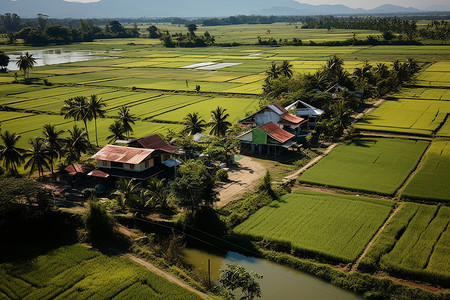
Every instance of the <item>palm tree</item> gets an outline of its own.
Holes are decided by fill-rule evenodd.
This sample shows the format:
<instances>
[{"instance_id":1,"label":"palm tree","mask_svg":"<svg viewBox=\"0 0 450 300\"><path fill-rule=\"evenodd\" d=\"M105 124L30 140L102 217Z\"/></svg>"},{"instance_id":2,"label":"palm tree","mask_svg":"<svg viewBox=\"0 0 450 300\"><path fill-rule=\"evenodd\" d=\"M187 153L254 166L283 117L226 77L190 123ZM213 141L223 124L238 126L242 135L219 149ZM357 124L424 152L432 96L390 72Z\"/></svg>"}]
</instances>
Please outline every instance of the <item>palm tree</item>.
<instances>
[{"instance_id":1,"label":"palm tree","mask_svg":"<svg viewBox=\"0 0 450 300\"><path fill-rule=\"evenodd\" d=\"M29 177L37 170L39 179L40 179L44 172L44 168L51 169L47 161L51 161L51 155L45 142L42 138L38 137L29 140L30 146L31 146L24 155L24 159L28 159L24 167L26 169L30 168Z\"/></svg>"},{"instance_id":2,"label":"palm tree","mask_svg":"<svg viewBox=\"0 0 450 300\"><path fill-rule=\"evenodd\" d=\"M17 173L17 166L20 165L23 160L22 154L26 151L25 150L16 146L17 143L21 136L15 133L11 133L8 131L3 132L5 133L0 134L0 138L4 144L0 146L0 160L3 160L3 165L7 170L11 170L15 173Z\"/></svg>"},{"instance_id":3,"label":"palm tree","mask_svg":"<svg viewBox=\"0 0 450 300\"><path fill-rule=\"evenodd\" d=\"M198 112L193 112L195 113L189 113L184 119L186 126L184 130L184 132L189 134L192 135L203 132L207 124L206 123L201 117Z\"/></svg>"},{"instance_id":4,"label":"palm tree","mask_svg":"<svg viewBox=\"0 0 450 300\"><path fill-rule=\"evenodd\" d=\"M47 145L50 157L49 158L50 167L52 174L54 173L53 164L54 159L60 158L61 156L64 139L60 137L64 132L64 130L57 130L55 126L56 125L49 124L45 124L43 128L43 130L44 140Z\"/></svg>"},{"instance_id":5,"label":"palm tree","mask_svg":"<svg viewBox=\"0 0 450 300\"><path fill-rule=\"evenodd\" d=\"M119 120L115 120L108 128L108 129L112 134L108 136L107 137L108 143L111 143L116 140L122 140L126 138L124 134L123 126Z\"/></svg>"},{"instance_id":6,"label":"palm tree","mask_svg":"<svg viewBox=\"0 0 450 300\"><path fill-rule=\"evenodd\" d=\"M88 118L93 119L94 119L95 125L95 135L97 148L100 145L98 145L97 124L97 119L98 117L103 118L105 117L105 110L103 110L103 107L106 107L106 103L102 99L97 97L97 95L93 94L95 95L91 95L87 103L87 110Z\"/></svg>"},{"instance_id":7,"label":"palm tree","mask_svg":"<svg viewBox=\"0 0 450 300\"><path fill-rule=\"evenodd\" d=\"M135 183L134 179L129 179L121 178L117 181L116 185L116 189L114 193L118 196L118 201L120 206L124 209L125 205L130 205L132 202L132 197L137 193L138 189L140 183Z\"/></svg>"},{"instance_id":8,"label":"palm tree","mask_svg":"<svg viewBox=\"0 0 450 300\"><path fill-rule=\"evenodd\" d=\"M281 75L281 71L279 67L277 66L275 62L272 62L272 63L270 67L266 72L266 75L267 73L269 79L276 79Z\"/></svg>"},{"instance_id":9,"label":"palm tree","mask_svg":"<svg viewBox=\"0 0 450 300\"><path fill-rule=\"evenodd\" d=\"M136 117L132 114L130 112L129 108L125 106L123 106L119 109L118 116L119 114L119 119L123 129L123 131L126 135L128 138L130 132L133 132L133 130L131 126L131 124L135 124Z\"/></svg>"},{"instance_id":10,"label":"palm tree","mask_svg":"<svg viewBox=\"0 0 450 300\"><path fill-rule=\"evenodd\" d=\"M356 77L359 83L370 80L372 76L371 70L372 66L366 61L364 61L362 67L355 68L353 74L354 77Z\"/></svg>"},{"instance_id":11,"label":"palm tree","mask_svg":"<svg viewBox=\"0 0 450 300\"><path fill-rule=\"evenodd\" d=\"M386 64L382 63L378 63L374 68L374 73L381 79L385 79L389 76L389 72L388 67Z\"/></svg>"},{"instance_id":12,"label":"palm tree","mask_svg":"<svg viewBox=\"0 0 450 300\"><path fill-rule=\"evenodd\" d=\"M217 136L225 136L226 133L228 129L232 124L226 120L229 116L229 114L224 112L227 110L218 106L216 109L211 112L211 122L208 124L213 127L212 128L209 134L213 134Z\"/></svg>"},{"instance_id":13,"label":"palm tree","mask_svg":"<svg viewBox=\"0 0 450 300\"><path fill-rule=\"evenodd\" d=\"M73 163L80 160L82 153L86 153L90 149L91 145L87 138L87 133L76 125L74 125L72 130L68 130L69 134L68 138L65 141L63 149L66 154L66 163Z\"/></svg>"},{"instance_id":14,"label":"palm tree","mask_svg":"<svg viewBox=\"0 0 450 300\"><path fill-rule=\"evenodd\" d=\"M292 68L293 68L292 64L290 64L290 62L286 60L284 60L282 64L279 68L281 74L286 77L289 78L291 78L293 76L293 72Z\"/></svg>"},{"instance_id":15,"label":"palm tree","mask_svg":"<svg viewBox=\"0 0 450 300\"><path fill-rule=\"evenodd\" d=\"M76 121L83 121L88 140L90 140L88 134L87 121L92 120L92 116L93 115L89 114L87 98L84 96L76 96L76 97L65 100L63 107L61 109L60 113L64 115L64 119L72 118Z\"/></svg>"},{"instance_id":16,"label":"palm tree","mask_svg":"<svg viewBox=\"0 0 450 300\"><path fill-rule=\"evenodd\" d=\"M169 196L168 189L165 183L165 179L159 180L158 178L154 177L149 180L148 185L148 189L150 196L151 203L153 203L156 207L162 211L166 210L168 205L168 201L167 201Z\"/></svg>"},{"instance_id":17,"label":"palm tree","mask_svg":"<svg viewBox=\"0 0 450 300\"><path fill-rule=\"evenodd\" d=\"M21 54L18 61L16 63L19 68L19 70L23 70L24 74L24 79L26 79L26 75L28 74L28 79L29 77L29 69L33 68L36 62L35 58L31 57L33 56L33 54L29 54L29 52L24 53L26 54Z\"/></svg>"}]
</instances>

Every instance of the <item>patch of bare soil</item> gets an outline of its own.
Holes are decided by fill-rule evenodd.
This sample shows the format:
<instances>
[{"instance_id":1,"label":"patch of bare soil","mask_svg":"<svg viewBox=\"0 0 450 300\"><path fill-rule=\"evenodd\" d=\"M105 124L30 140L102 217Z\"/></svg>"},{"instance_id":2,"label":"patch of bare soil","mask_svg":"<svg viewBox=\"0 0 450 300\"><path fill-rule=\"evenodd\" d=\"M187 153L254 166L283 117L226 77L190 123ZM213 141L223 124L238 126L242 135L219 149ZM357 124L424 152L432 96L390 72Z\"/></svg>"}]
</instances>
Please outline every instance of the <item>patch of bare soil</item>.
<instances>
[{"instance_id":1,"label":"patch of bare soil","mask_svg":"<svg viewBox=\"0 0 450 300\"><path fill-rule=\"evenodd\" d=\"M415 288L420 288L433 292L441 292L445 293L449 291L449 289L433 286L432 285L420 282L411 281L390 276L384 272L380 272L373 275L377 278L384 279L389 279L395 282L399 283Z\"/></svg>"},{"instance_id":2,"label":"patch of bare soil","mask_svg":"<svg viewBox=\"0 0 450 300\"><path fill-rule=\"evenodd\" d=\"M266 169L262 164L253 160L249 157L243 155L243 158L237 162L235 166L231 167L228 172L229 181L223 184L218 190L219 194L219 201L215 203L219 209L224 206L230 202L237 199L241 196L246 192L252 191L258 184L260 179L265 175Z\"/></svg>"}]
</instances>

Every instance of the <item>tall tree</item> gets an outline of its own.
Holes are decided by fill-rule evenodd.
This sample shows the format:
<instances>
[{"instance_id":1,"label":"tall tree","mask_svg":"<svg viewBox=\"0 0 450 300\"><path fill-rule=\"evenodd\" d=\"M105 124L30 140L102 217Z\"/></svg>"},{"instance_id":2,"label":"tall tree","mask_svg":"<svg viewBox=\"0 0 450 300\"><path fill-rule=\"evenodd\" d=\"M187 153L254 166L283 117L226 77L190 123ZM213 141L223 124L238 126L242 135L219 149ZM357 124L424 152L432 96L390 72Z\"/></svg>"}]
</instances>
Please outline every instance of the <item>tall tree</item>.
<instances>
[{"instance_id":1,"label":"tall tree","mask_svg":"<svg viewBox=\"0 0 450 300\"><path fill-rule=\"evenodd\" d=\"M76 125L74 125L72 130L68 130L69 135L65 141L64 145L63 150L66 156L66 163L73 163L79 161L82 153L86 153L91 147L91 145L84 130L80 128Z\"/></svg>"},{"instance_id":2,"label":"tall tree","mask_svg":"<svg viewBox=\"0 0 450 300\"><path fill-rule=\"evenodd\" d=\"M97 148L99 146L98 144L97 123L97 118L103 118L105 117L105 113L106 111L102 108L106 107L106 105L105 101L100 98L98 98L96 94L92 95L91 95L87 103L87 109L88 119L94 119L95 125L95 135Z\"/></svg>"},{"instance_id":3,"label":"tall tree","mask_svg":"<svg viewBox=\"0 0 450 300\"><path fill-rule=\"evenodd\" d=\"M87 125L87 121L91 120L93 116L89 113L87 97L83 96L76 96L76 97L65 100L63 107L61 109L60 113L63 114L65 119L73 118L75 122L76 121L83 121L88 141L90 140L89 137Z\"/></svg>"},{"instance_id":4,"label":"tall tree","mask_svg":"<svg viewBox=\"0 0 450 300\"><path fill-rule=\"evenodd\" d=\"M266 72L268 80L269 79L277 79L281 74L280 68L277 66L275 62L272 62L271 66L270 67Z\"/></svg>"},{"instance_id":5,"label":"tall tree","mask_svg":"<svg viewBox=\"0 0 450 300\"><path fill-rule=\"evenodd\" d=\"M217 107L216 109L211 112L211 120L209 124L212 128L210 132L210 134L212 134L218 136L225 136L226 133L228 129L232 124L226 120L229 116L225 109L221 107Z\"/></svg>"},{"instance_id":6,"label":"tall tree","mask_svg":"<svg viewBox=\"0 0 450 300\"><path fill-rule=\"evenodd\" d=\"M10 58L5 52L1 51L0 52L0 66L1 70L5 70L9 63L10 59Z\"/></svg>"},{"instance_id":7,"label":"tall tree","mask_svg":"<svg viewBox=\"0 0 450 300\"><path fill-rule=\"evenodd\" d=\"M119 109L118 116L122 126L123 130L127 137L129 137L129 134L133 132L132 126L130 126L135 124L136 117L132 114L131 113L129 108L125 106L123 106Z\"/></svg>"},{"instance_id":8,"label":"tall tree","mask_svg":"<svg viewBox=\"0 0 450 300\"><path fill-rule=\"evenodd\" d=\"M192 135L203 132L207 124L206 123L199 114L198 112L193 112L195 113L188 113L188 114L184 119L186 125L184 129L184 132L189 134Z\"/></svg>"},{"instance_id":9,"label":"tall tree","mask_svg":"<svg viewBox=\"0 0 450 300\"><path fill-rule=\"evenodd\" d=\"M34 66L36 62L35 57L34 59L33 54L29 54L28 50L25 54L21 54L18 61L16 63L19 68L19 70L23 70L24 74L24 78L27 79L27 74L29 80L29 70L34 67Z\"/></svg>"},{"instance_id":10,"label":"tall tree","mask_svg":"<svg viewBox=\"0 0 450 300\"><path fill-rule=\"evenodd\" d=\"M49 157L50 168L53 175L54 171L53 166L53 161L59 157L60 158L61 158L63 143L64 145L64 140L61 136L64 132L64 130L60 130L56 129L55 125L49 124L45 124L43 128L44 141L46 142L48 148L50 159Z\"/></svg>"},{"instance_id":11,"label":"tall tree","mask_svg":"<svg viewBox=\"0 0 450 300\"><path fill-rule=\"evenodd\" d=\"M195 33L195 32L197 29L197 25L195 24L187 24L186 26L188 30L190 35L195 36L196 36Z\"/></svg>"},{"instance_id":12,"label":"tall tree","mask_svg":"<svg viewBox=\"0 0 450 300\"><path fill-rule=\"evenodd\" d=\"M286 60L284 60L282 64L279 68L282 75L288 78L291 78L293 76L293 72L292 68L293 68L292 64L290 64L290 62Z\"/></svg>"},{"instance_id":13,"label":"tall tree","mask_svg":"<svg viewBox=\"0 0 450 300\"><path fill-rule=\"evenodd\" d=\"M51 169L48 162L52 159L49 151L44 139L40 138L41 137L37 137L29 140L30 147L27 151L23 156L24 159L27 160L24 166L26 169L30 168L29 175L30 177L37 169L39 180L44 173L44 169Z\"/></svg>"},{"instance_id":14,"label":"tall tree","mask_svg":"<svg viewBox=\"0 0 450 300\"><path fill-rule=\"evenodd\" d=\"M0 158L3 162L3 166L7 169L17 173L17 168L23 161L23 156L22 156L25 151L24 149L17 147L17 143L21 136L15 133L11 133L8 131L4 131L6 132L0 134L0 138L4 144L0 146Z\"/></svg>"},{"instance_id":15,"label":"tall tree","mask_svg":"<svg viewBox=\"0 0 450 300\"><path fill-rule=\"evenodd\" d=\"M124 130L122 124L119 120L115 120L108 128L108 129L112 134L108 136L107 137L108 143L112 143L114 141L118 140L122 140L126 138L124 132Z\"/></svg>"}]
</instances>

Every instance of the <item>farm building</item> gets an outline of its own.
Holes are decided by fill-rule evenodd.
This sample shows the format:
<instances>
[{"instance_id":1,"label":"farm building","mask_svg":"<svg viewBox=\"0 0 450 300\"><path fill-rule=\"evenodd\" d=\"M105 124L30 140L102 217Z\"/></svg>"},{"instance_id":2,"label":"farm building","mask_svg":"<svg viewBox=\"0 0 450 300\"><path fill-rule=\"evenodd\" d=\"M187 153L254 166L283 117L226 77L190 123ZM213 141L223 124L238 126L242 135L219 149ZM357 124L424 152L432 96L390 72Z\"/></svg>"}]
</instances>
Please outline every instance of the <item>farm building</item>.
<instances>
[{"instance_id":1,"label":"farm building","mask_svg":"<svg viewBox=\"0 0 450 300\"><path fill-rule=\"evenodd\" d=\"M82 164L75 163L67 166L63 169L59 171L56 174L58 183L59 182L65 184L69 184L71 185L78 184L82 183L87 180L87 175L91 170L92 168Z\"/></svg>"},{"instance_id":2,"label":"farm building","mask_svg":"<svg viewBox=\"0 0 450 300\"><path fill-rule=\"evenodd\" d=\"M361 97L362 95L362 91L360 90L352 91L347 88L347 87L337 84L334 85L326 90L324 91L327 93L331 93L333 94L333 98L337 98L339 95L341 93L345 91L352 95L354 95L357 97Z\"/></svg>"},{"instance_id":3,"label":"farm building","mask_svg":"<svg viewBox=\"0 0 450 300\"><path fill-rule=\"evenodd\" d=\"M300 100L299 100L284 108L289 111L296 109L295 110L296 112L296 116L303 118L307 120L306 125L306 131L309 131L310 129L314 129L317 123L320 119L324 112L323 110L316 108L313 106L307 103Z\"/></svg>"},{"instance_id":4,"label":"farm building","mask_svg":"<svg viewBox=\"0 0 450 300\"><path fill-rule=\"evenodd\" d=\"M281 155L287 148L297 147L296 140L296 136L293 134L284 130L271 121L252 129L235 138L240 141L240 153L248 153L271 156L276 157Z\"/></svg>"},{"instance_id":5,"label":"farm building","mask_svg":"<svg viewBox=\"0 0 450 300\"><path fill-rule=\"evenodd\" d=\"M171 178L175 177L175 167L180 163L173 158L171 154L160 149L151 149L132 147L128 147L112 145L107 145L90 158L97 160L98 170L93 171L88 175L99 178L117 177L128 178L132 178L140 180L144 180L152 177L167 178Z\"/></svg>"}]
</instances>

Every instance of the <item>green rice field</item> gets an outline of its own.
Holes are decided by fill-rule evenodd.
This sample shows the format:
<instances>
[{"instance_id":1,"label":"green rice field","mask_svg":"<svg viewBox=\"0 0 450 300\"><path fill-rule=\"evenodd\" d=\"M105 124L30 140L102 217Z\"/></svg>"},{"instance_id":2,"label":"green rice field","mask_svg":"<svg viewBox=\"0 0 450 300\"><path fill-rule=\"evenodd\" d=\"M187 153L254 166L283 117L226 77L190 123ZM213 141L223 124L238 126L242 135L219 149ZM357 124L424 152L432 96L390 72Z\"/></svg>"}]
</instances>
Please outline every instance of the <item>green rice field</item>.
<instances>
[{"instance_id":1,"label":"green rice field","mask_svg":"<svg viewBox=\"0 0 450 300\"><path fill-rule=\"evenodd\" d=\"M0 299L7 299L201 299L198 296L130 261L122 257L116 256L107 256L78 244L69 246L65 246L28 260L0 264Z\"/></svg>"},{"instance_id":2,"label":"green rice field","mask_svg":"<svg viewBox=\"0 0 450 300\"><path fill-rule=\"evenodd\" d=\"M397 99L395 100L389 100L385 102L378 108L366 116L355 125L355 128L360 130L379 131L425 135L432 135L444 121L446 117L450 112L450 101L426 100L417 100Z\"/></svg>"},{"instance_id":3,"label":"green rice field","mask_svg":"<svg viewBox=\"0 0 450 300\"><path fill-rule=\"evenodd\" d=\"M254 239L263 239L281 242L289 242L296 251L313 253L347 262L354 261L363 250L368 242L387 218L393 206L393 202L375 199L352 196L325 194L307 191L294 191L293 193L283 196L280 201L275 201L271 204L259 210L247 220L233 229L237 233L249 236Z\"/></svg>"},{"instance_id":4,"label":"green rice field","mask_svg":"<svg viewBox=\"0 0 450 300\"><path fill-rule=\"evenodd\" d=\"M450 279L450 263L448 259L450 236L449 219L450 221L450 207L440 206L422 205L409 203L405 205L405 213L397 215L387 226L393 228L403 228L403 232L396 230L388 230L381 235L380 239L388 240L392 243L389 248L380 258L380 266L387 269L391 273L407 276L422 280L429 280L445 284L447 287ZM395 238L392 238L393 234L397 234ZM385 235L389 237L382 237Z\"/></svg>"},{"instance_id":5,"label":"green rice field","mask_svg":"<svg viewBox=\"0 0 450 300\"><path fill-rule=\"evenodd\" d=\"M408 198L425 199L431 199L449 201L450 197L450 141L444 140L434 140L431 144L426 154L423 164L411 180L406 186L401 195Z\"/></svg>"},{"instance_id":6,"label":"green rice field","mask_svg":"<svg viewBox=\"0 0 450 300\"><path fill-rule=\"evenodd\" d=\"M419 141L378 138L359 138L343 144L334 149L331 153L299 177L299 181L305 183L309 183L348 189L355 190L372 192L387 195L393 195L395 192L403 183L416 166L425 150L430 143L426 141Z\"/></svg>"}]
</instances>

